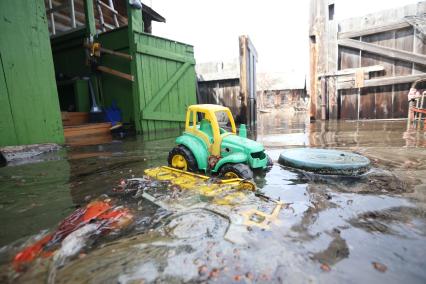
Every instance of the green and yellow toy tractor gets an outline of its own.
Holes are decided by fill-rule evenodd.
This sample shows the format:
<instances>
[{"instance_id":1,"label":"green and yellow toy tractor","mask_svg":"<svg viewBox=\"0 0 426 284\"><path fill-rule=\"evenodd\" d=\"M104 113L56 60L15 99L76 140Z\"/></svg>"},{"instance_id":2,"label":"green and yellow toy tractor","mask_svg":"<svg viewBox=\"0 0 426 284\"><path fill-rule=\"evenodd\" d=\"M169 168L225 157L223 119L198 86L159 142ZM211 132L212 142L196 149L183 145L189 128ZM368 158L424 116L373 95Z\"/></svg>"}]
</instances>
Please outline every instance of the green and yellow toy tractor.
<instances>
[{"instance_id":1,"label":"green and yellow toy tractor","mask_svg":"<svg viewBox=\"0 0 426 284\"><path fill-rule=\"evenodd\" d=\"M234 178L253 179L253 170L259 170L266 171L272 166L272 162L269 156L265 152L263 145L247 138L246 127L242 124L240 127L239 135L237 135L235 123L231 112L229 108L218 105L204 104L189 106L186 115L185 132L176 139L176 146L169 152L168 161L169 166L186 171L210 173L217 174L221 177L227 179ZM229 132L223 128L230 128Z\"/></svg>"}]
</instances>

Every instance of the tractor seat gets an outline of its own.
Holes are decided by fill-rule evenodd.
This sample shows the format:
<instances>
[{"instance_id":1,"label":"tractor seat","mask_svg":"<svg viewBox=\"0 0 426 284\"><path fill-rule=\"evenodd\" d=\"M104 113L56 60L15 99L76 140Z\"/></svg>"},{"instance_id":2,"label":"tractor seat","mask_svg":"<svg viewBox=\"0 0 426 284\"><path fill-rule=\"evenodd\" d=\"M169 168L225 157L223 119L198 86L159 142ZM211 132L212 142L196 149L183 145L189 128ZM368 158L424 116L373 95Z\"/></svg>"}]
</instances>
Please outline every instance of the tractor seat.
<instances>
[{"instance_id":1,"label":"tractor seat","mask_svg":"<svg viewBox=\"0 0 426 284\"><path fill-rule=\"evenodd\" d=\"M211 124L207 119L202 119L200 122L200 126L199 130L206 134L209 138L210 142L214 141L213 140L213 132Z\"/></svg>"}]
</instances>

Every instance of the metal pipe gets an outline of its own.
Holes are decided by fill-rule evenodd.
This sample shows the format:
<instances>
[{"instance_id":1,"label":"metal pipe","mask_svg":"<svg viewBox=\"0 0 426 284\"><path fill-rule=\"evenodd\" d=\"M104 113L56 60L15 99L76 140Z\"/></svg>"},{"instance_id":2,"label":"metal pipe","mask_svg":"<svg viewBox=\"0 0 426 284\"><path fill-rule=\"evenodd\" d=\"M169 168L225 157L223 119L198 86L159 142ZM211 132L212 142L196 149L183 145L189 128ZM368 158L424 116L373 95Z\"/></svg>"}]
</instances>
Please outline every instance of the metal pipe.
<instances>
[{"instance_id":1,"label":"metal pipe","mask_svg":"<svg viewBox=\"0 0 426 284\"><path fill-rule=\"evenodd\" d=\"M75 13L74 0L70 0L69 3L70 1L70 15L72 28L76 28L76 22Z\"/></svg>"},{"instance_id":2,"label":"metal pipe","mask_svg":"<svg viewBox=\"0 0 426 284\"><path fill-rule=\"evenodd\" d=\"M54 12L53 12L51 13L50 14L51 25L52 33L54 35L56 34L55 23L54 16ZM53 8L52 4L52 0L49 0L49 9L52 9Z\"/></svg>"},{"instance_id":3,"label":"metal pipe","mask_svg":"<svg viewBox=\"0 0 426 284\"><path fill-rule=\"evenodd\" d=\"M88 82L90 97L91 97L92 105L90 111L92 113L98 113L102 111L101 109L97 104L94 90L92 82L90 77L83 77L82 79L87 81Z\"/></svg>"}]
</instances>

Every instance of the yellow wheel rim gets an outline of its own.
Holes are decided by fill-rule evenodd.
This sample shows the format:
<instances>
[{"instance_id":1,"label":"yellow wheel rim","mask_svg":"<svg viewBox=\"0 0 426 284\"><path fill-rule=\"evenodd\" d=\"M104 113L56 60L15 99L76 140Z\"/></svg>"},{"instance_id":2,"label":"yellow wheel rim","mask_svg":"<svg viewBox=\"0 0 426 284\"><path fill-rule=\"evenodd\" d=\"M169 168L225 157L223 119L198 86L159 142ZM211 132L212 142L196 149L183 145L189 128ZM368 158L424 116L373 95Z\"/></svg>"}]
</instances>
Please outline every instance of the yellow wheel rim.
<instances>
[{"instance_id":1,"label":"yellow wheel rim","mask_svg":"<svg viewBox=\"0 0 426 284\"><path fill-rule=\"evenodd\" d=\"M188 170L188 165L186 160L183 155L177 154L173 156L172 161L172 167L180 169L186 171Z\"/></svg>"},{"instance_id":2,"label":"yellow wheel rim","mask_svg":"<svg viewBox=\"0 0 426 284\"><path fill-rule=\"evenodd\" d=\"M239 178L239 177L236 173L232 172L228 172L224 174L224 177L228 179Z\"/></svg>"}]
</instances>

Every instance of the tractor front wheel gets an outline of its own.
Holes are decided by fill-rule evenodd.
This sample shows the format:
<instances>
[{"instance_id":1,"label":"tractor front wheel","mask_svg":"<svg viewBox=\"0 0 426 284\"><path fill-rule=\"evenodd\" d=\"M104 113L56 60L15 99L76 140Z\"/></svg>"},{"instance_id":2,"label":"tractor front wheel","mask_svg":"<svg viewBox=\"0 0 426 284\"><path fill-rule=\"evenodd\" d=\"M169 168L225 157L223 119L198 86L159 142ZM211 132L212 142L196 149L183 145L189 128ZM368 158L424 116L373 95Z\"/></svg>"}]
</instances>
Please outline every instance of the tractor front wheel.
<instances>
[{"instance_id":1,"label":"tractor front wheel","mask_svg":"<svg viewBox=\"0 0 426 284\"><path fill-rule=\"evenodd\" d=\"M180 145L175 147L169 152L168 159L168 165L171 167L186 171L193 171L193 172L198 170L197 163L195 158L191 151L183 145Z\"/></svg>"},{"instance_id":2,"label":"tractor front wheel","mask_svg":"<svg viewBox=\"0 0 426 284\"><path fill-rule=\"evenodd\" d=\"M245 164L239 163L235 164L226 164L221 168L219 173L220 177L227 179L236 178L248 179L252 179L253 177L253 173L249 166Z\"/></svg>"}]
</instances>

